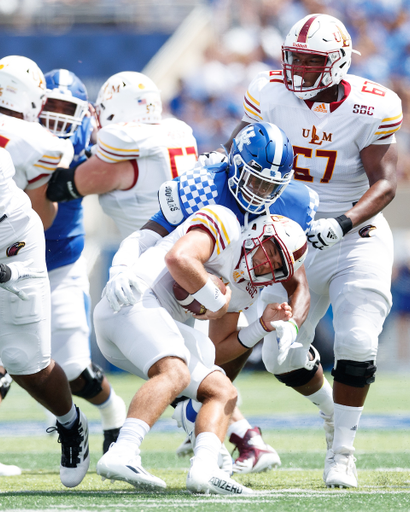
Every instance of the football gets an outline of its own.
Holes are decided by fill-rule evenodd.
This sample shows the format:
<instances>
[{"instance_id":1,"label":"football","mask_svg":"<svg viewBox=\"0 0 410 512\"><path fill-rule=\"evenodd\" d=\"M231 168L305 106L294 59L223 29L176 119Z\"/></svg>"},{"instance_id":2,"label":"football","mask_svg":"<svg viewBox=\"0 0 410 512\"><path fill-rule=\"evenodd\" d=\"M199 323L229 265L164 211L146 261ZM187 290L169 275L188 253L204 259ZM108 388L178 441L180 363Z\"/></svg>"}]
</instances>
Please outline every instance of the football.
<instances>
[{"instance_id":1,"label":"football","mask_svg":"<svg viewBox=\"0 0 410 512\"><path fill-rule=\"evenodd\" d=\"M176 299L181 306L188 311L196 315L201 315L205 314L206 308L201 304L191 295L183 288L176 282L174 282L173 287L173 292ZM224 295L226 294L226 287L222 280L218 277L209 273L211 279Z\"/></svg>"}]
</instances>

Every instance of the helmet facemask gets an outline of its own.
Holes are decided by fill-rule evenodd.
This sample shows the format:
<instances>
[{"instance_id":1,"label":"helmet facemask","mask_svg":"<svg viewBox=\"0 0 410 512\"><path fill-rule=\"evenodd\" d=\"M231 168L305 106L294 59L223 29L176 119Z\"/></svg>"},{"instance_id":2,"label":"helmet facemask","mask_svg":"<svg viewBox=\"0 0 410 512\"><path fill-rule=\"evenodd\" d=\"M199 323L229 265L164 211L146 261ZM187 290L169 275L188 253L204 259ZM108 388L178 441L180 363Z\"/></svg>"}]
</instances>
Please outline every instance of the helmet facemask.
<instances>
[{"instance_id":1,"label":"helmet facemask","mask_svg":"<svg viewBox=\"0 0 410 512\"><path fill-rule=\"evenodd\" d=\"M43 110L40 115L41 122L51 132L59 137L66 138L70 137L81 124L88 109L88 102L75 98L62 97L57 90L47 91L47 101Z\"/></svg>"},{"instance_id":2,"label":"helmet facemask","mask_svg":"<svg viewBox=\"0 0 410 512\"><path fill-rule=\"evenodd\" d=\"M244 239L243 244L242 256L237 269L235 280L244 279L250 281L254 287L263 287L276 283L289 280L304 262L307 252L307 240L302 228L293 220L277 215L262 215L251 223L243 235ZM256 275L259 267L269 270L262 275ZM258 249L262 249L258 254L258 261L254 259ZM267 242L274 244L274 250L268 246ZM278 254L282 265L278 267Z\"/></svg>"}]
</instances>

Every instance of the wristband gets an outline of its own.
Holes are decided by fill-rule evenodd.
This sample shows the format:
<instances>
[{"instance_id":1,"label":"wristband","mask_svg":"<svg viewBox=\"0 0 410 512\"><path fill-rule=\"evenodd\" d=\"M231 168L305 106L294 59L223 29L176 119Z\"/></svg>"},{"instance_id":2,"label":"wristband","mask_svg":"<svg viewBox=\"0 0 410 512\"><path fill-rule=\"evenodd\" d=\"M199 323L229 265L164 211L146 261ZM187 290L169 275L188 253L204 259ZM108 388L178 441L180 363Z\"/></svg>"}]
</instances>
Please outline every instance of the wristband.
<instances>
[{"instance_id":1,"label":"wristband","mask_svg":"<svg viewBox=\"0 0 410 512\"><path fill-rule=\"evenodd\" d=\"M263 320L262 315L259 319L259 321L261 325L266 332L271 332L268 328Z\"/></svg>"},{"instance_id":2,"label":"wristband","mask_svg":"<svg viewBox=\"0 0 410 512\"><path fill-rule=\"evenodd\" d=\"M262 325L259 319L246 326L248 327L241 328L237 335L237 338L240 344L247 348L252 348L265 336L267 332Z\"/></svg>"},{"instance_id":3,"label":"wristband","mask_svg":"<svg viewBox=\"0 0 410 512\"><path fill-rule=\"evenodd\" d=\"M210 277L204 286L196 292L191 294L196 300L208 310L212 312L215 312L222 308L226 303L226 299L224 295L214 283Z\"/></svg>"},{"instance_id":4,"label":"wristband","mask_svg":"<svg viewBox=\"0 0 410 512\"><path fill-rule=\"evenodd\" d=\"M8 282L11 278L12 273L10 268L8 265L1 263L0 266L0 283L4 283Z\"/></svg>"},{"instance_id":5,"label":"wristband","mask_svg":"<svg viewBox=\"0 0 410 512\"><path fill-rule=\"evenodd\" d=\"M298 334L299 330L297 323L292 319L289 319L288 322L292 324L292 326L293 324L296 330L297 335Z\"/></svg>"},{"instance_id":6,"label":"wristband","mask_svg":"<svg viewBox=\"0 0 410 512\"><path fill-rule=\"evenodd\" d=\"M344 214L334 219L339 223L339 224L343 232L343 236L344 235L350 231L352 229L353 225L352 220L345 215Z\"/></svg>"}]
</instances>

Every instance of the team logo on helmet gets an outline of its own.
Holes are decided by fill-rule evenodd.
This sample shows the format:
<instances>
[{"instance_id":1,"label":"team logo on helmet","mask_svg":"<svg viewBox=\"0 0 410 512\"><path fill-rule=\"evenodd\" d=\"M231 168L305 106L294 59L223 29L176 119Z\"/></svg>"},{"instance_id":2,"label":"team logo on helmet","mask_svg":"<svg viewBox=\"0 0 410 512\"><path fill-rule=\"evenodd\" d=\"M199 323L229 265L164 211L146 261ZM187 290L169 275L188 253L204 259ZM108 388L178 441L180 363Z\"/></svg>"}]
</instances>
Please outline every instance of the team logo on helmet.
<instances>
[{"instance_id":1,"label":"team logo on helmet","mask_svg":"<svg viewBox=\"0 0 410 512\"><path fill-rule=\"evenodd\" d=\"M12 245L8 247L6 251L6 255L9 257L17 255L18 253L26 244L25 242L17 242Z\"/></svg>"}]
</instances>

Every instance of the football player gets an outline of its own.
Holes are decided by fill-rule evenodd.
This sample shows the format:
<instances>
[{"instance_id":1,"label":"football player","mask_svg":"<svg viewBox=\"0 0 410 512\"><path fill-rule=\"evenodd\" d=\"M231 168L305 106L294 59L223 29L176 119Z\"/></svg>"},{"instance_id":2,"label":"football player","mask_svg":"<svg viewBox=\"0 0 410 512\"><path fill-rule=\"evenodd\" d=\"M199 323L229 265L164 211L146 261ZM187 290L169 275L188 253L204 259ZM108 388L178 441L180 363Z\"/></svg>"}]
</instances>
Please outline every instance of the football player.
<instances>
[{"instance_id":1,"label":"football player","mask_svg":"<svg viewBox=\"0 0 410 512\"><path fill-rule=\"evenodd\" d=\"M10 154L4 149L0 147L0 238L1 242L0 259L0 358L10 377L57 418L57 428L62 451L60 470L61 482L68 487L75 487L81 483L89 467L88 428L87 420L80 410L74 405L66 376L62 369L50 356L51 349L50 334L50 288L46 270L44 232L42 223L36 212L32 210L29 198L16 184L13 178L15 171ZM33 87L39 87L42 75L35 64L27 59L23 66L31 80L34 75ZM0 471L9 471L11 466L0 467ZM21 88L15 82L13 91ZM7 83L1 75L0 84ZM13 107L18 109L19 105L14 102ZM42 107L39 101L37 108ZM4 389L2 382L0 389Z\"/></svg>"},{"instance_id":2,"label":"football player","mask_svg":"<svg viewBox=\"0 0 410 512\"><path fill-rule=\"evenodd\" d=\"M119 308L133 298L132 289L133 273L130 267L129 254L141 252L171 231L187 217L202 207L211 204L221 204L231 209L236 215L241 225L245 226L269 208L270 212L286 216L298 222L305 231L311 226L317 206L317 194L303 184L291 180L293 172L293 150L285 133L272 123L259 123L247 128L237 135L228 158L218 153L202 156L196 167L172 181L162 184L159 193L161 211L154 215L141 231L135 233L123 241L120 249L115 256L110 271L111 279L106 287L113 308ZM253 428L236 408L233 422L229 429L230 440L238 448L239 454L234 465L234 471L243 473L263 471L267 468L280 465L280 459L275 449L263 442L258 426ZM309 303L304 275L300 269L298 276L300 280L297 287L287 290L295 321L300 327L306 316ZM231 380L235 378L251 353L251 349L235 361L223 366ZM185 441L181 447L186 453L191 447ZM283 334L288 338L294 334L291 330ZM251 309L246 314L252 323Z\"/></svg>"},{"instance_id":3,"label":"football player","mask_svg":"<svg viewBox=\"0 0 410 512\"><path fill-rule=\"evenodd\" d=\"M294 179L299 183L304 183L317 192L320 200L316 221L310 226L308 237L311 247L306 265L311 297L310 311L284 363L279 366L274 356L267 367L281 382L297 390L314 403L332 396L330 390L322 387L322 377L318 378L317 363L309 372L302 366L307 357L316 326L331 304L333 309L335 337L334 342L333 394L334 406L325 413L328 448L323 476L326 486L354 487L358 485L353 445L369 386L375 379L378 338L391 306L390 286L393 258L392 233L381 211L395 197L397 153L395 135L402 123L402 110L400 98L388 88L361 77L348 74L353 51L351 37L341 21L329 15L311 14L299 21L290 29L282 48L282 69L259 73L249 86L244 99L244 115L233 136L251 123L273 122L286 131L296 154ZM273 288L263 292L262 297L268 302L278 299Z\"/></svg>"},{"instance_id":4,"label":"football player","mask_svg":"<svg viewBox=\"0 0 410 512\"><path fill-rule=\"evenodd\" d=\"M292 308L286 303L268 305L259 319L238 332L236 328L239 312L257 300L258 288L277 282L290 283L299 279L295 275L301 270L307 251L307 240L302 228L295 222L281 216L263 216L251 221L244 234L235 213L222 206L214 205L201 209L192 215L159 243L146 251L137 259L134 252L129 254L135 279L132 301L115 312L111 306L108 296L104 296L94 310L94 323L99 347L107 360L125 370L147 380L134 397L117 441L97 464L97 473L106 478L126 481L136 486L149 485L154 488L165 487L165 482L146 472L142 467L139 447L144 437L169 404L182 395L203 403L195 422L195 445L186 487L192 492L223 494L250 494L250 490L231 479L227 473L218 468L218 457L236 401L236 391L231 382L215 364L215 347L209 338L186 323L189 312L175 297L173 289L175 281L206 309L202 317L223 326L224 334L217 347L217 359L223 362L241 355L255 345L267 332L275 329L279 322L297 324L292 316ZM210 277L209 273L220 277L227 285L225 295Z\"/></svg>"},{"instance_id":5,"label":"football player","mask_svg":"<svg viewBox=\"0 0 410 512\"><path fill-rule=\"evenodd\" d=\"M107 451L111 443L115 441L126 415L126 407L122 398L118 396L110 385L102 369L92 361L89 342L90 328L90 298L86 262L82 255L85 235L82 198L66 203L60 204L57 215L51 227L46 230L46 262L50 280L52 317L51 328L52 358L58 362L67 375L73 395L81 397L97 407L101 416L103 432L103 453ZM91 136L95 128L95 121L91 114L86 87L75 74L65 69L56 69L45 74L47 100L40 114L40 122L56 136L63 140L70 140L74 148L74 157L69 168L75 167L86 160L85 152L89 146Z\"/></svg>"},{"instance_id":6,"label":"football player","mask_svg":"<svg viewBox=\"0 0 410 512\"><path fill-rule=\"evenodd\" d=\"M95 105L100 128L97 137L97 144L93 149L94 155L83 163L67 172L67 169L58 169L48 186L47 196L53 201L65 202L90 194L99 194L99 201L104 212L114 220L123 238L141 227L158 209L158 190L162 183L175 177L193 167L197 159L197 145L191 129L187 124L174 118L162 119L162 104L159 90L151 79L141 73L135 72L122 72L114 75L107 80L100 89Z\"/></svg>"}]
</instances>

